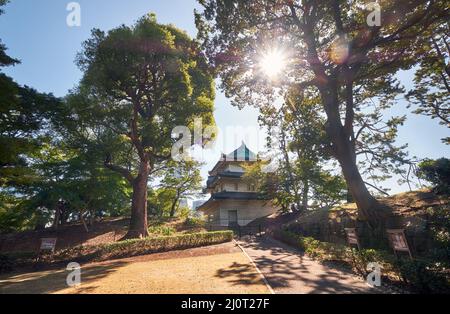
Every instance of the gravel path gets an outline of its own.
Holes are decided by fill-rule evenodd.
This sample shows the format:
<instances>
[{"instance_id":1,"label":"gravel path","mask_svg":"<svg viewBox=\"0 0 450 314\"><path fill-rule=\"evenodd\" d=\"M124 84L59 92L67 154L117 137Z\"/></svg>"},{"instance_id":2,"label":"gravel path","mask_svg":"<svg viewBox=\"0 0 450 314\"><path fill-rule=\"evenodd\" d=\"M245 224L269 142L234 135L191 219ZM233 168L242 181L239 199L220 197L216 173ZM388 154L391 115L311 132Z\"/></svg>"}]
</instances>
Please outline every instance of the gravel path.
<instances>
[{"instance_id":1,"label":"gravel path","mask_svg":"<svg viewBox=\"0 0 450 314\"><path fill-rule=\"evenodd\" d=\"M44 271L28 273L13 273L0 276L0 294L18 293L37 294L115 294L119 293L130 294L171 294L175 293L188 294L266 294L270 292L259 273L241 250L233 242L199 248L148 255L93 264L82 265L81 272L81 286L74 288L68 287L66 283L67 271L61 268Z\"/></svg>"},{"instance_id":2,"label":"gravel path","mask_svg":"<svg viewBox=\"0 0 450 314\"><path fill-rule=\"evenodd\" d=\"M363 294L378 293L383 292L377 288L372 288L366 284L363 280L348 272L327 266L311 259L292 248L282 243L271 238L250 238L238 242L252 259L260 270L264 275L272 288L277 293L285 294L292 293L300 294L355 293Z\"/></svg>"}]
</instances>

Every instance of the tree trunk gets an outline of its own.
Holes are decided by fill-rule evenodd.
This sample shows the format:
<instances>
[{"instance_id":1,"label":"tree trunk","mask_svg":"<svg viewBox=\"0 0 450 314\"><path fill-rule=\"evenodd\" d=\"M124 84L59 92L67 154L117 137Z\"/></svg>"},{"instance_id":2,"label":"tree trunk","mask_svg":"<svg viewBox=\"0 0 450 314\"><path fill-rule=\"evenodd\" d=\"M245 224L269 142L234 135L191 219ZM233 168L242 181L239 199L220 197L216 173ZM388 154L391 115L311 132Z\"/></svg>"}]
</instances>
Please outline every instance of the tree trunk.
<instances>
[{"instance_id":1,"label":"tree trunk","mask_svg":"<svg viewBox=\"0 0 450 314\"><path fill-rule=\"evenodd\" d=\"M347 187L346 201L349 203L353 203L354 201L353 197L349 188Z\"/></svg>"},{"instance_id":2,"label":"tree trunk","mask_svg":"<svg viewBox=\"0 0 450 314\"><path fill-rule=\"evenodd\" d=\"M371 195L366 186L358 169L355 148L351 140L351 134L342 124L339 110L337 93L332 87L328 90L322 90L322 98L324 103L327 116L327 133L331 140L334 154L341 166L343 174L350 192L354 201L357 205L360 219L373 222L379 224L381 218L383 213L376 199ZM353 123L349 124L353 129Z\"/></svg>"},{"instance_id":3,"label":"tree trunk","mask_svg":"<svg viewBox=\"0 0 450 314\"><path fill-rule=\"evenodd\" d=\"M58 203L57 205L56 205L54 221L53 223L53 227L56 231L58 229L60 222L60 218L61 210L59 202Z\"/></svg>"},{"instance_id":4,"label":"tree trunk","mask_svg":"<svg viewBox=\"0 0 450 314\"><path fill-rule=\"evenodd\" d=\"M140 164L138 176L133 180L132 187L133 187L132 200L131 216L129 229L126 235L125 234L125 239L148 237L147 208L148 179L150 168L149 161L143 160Z\"/></svg>"},{"instance_id":5,"label":"tree trunk","mask_svg":"<svg viewBox=\"0 0 450 314\"><path fill-rule=\"evenodd\" d=\"M308 200L309 186L309 182L306 178L303 183L302 200L302 210L304 210L304 211L308 209Z\"/></svg>"},{"instance_id":6,"label":"tree trunk","mask_svg":"<svg viewBox=\"0 0 450 314\"><path fill-rule=\"evenodd\" d=\"M286 166L289 182L285 182L284 186L285 190L286 193L290 194L291 192L291 186L292 188L294 193L295 205L299 206L300 204L300 199L296 182L294 178L290 160L288 150L286 146L286 136L285 131L283 128L281 131L281 135L280 148L282 151L284 159ZM300 154L298 154L298 155L300 159Z\"/></svg>"},{"instance_id":7,"label":"tree trunk","mask_svg":"<svg viewBox=\"0 0 450 314\"><path fill-rule=\"evenodd\" d=\"M80 214L80 219L83 225L86 232L89 233L89 230L85 220L83 216L84 212L83 210L80 210L79 216Z\"/></svg>"},{"instance_id":8,"label":"tree trunk","mask_svg":"<svg viewBox=\"0 0 450 314\"><path fill-rule=\"evenodd\" d=\"M378 202L371 194L367 188L363 180L356 163L356 154L350 140L346 135L342 127L340 127L338 132L333 132L333 134L329 134L333 143L335 155L341 165L342 171L353 200L357 205L359 212L359 217L363 220L378 223L383 216L383 209L381 209Z\"/></svg>"},{"instance_id":9,"label":"tree trunk","mask_svg":"<svg viewBox=\"0 0 450 314\"><path fill-rule=\"evenodd\" d=\"M94 226L96 216L95 218L95 209L91 209L93 210L89 210L90 215L89 220L89 226L92 227Z\"/></svg>"},{"instance_id":10,"label":"tree trunk","mask_svg":"<svg viewBox=\"0 0 450 314\"><path fill-rule=\"evenodd\" d=\"M365 185L357 167L355 162L344 157L343 158L339 158L339 162L343 170L343 173L351 194L353 199L356 203L361 214L361 218L365 220L369 220L372 218L377 218L376 211L377 201L370 193Z\"/></svg>"},{"instance_id":11,"label":"tree trunk","mask_svg":"<svg viewBox=\"0 0 450 314\"><path fill-rule=\"evenodd\" d=\"M170 218L173 218L175 216L176 208L177 210L177 205L179 197L178 193L177 196L175 199L172 203L170 214Z\"/></svg>"}]
</instances>

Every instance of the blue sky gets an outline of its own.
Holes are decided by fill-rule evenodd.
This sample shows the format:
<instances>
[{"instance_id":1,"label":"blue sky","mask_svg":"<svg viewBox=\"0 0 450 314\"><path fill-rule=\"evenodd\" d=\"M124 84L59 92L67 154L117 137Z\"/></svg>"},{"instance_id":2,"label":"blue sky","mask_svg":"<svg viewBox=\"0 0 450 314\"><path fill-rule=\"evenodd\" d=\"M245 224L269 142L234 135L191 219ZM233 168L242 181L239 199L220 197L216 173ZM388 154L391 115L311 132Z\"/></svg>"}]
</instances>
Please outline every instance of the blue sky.
<instances>
[{"instance_id":1,"label":"blue sky","mask_svg":"<svg viewBox=\"0 0 450 314\"><path fill-rule=\"evenodd\" d=\"M7 68L5 72L14 78L18 83L31 86L42 92L51 92L58 96L62 96L77 84L82 75L74 63L75 54L80 51L82 42L90 37L90 31L93 27L108 30L122 24L131 24L144 14L154 11L160 23L171 23L186 31L193 37L196 33L194 22L193 10L200 7L195 0L81 0L77 1L81 6L81 27L67 27L66 20L68 13L66 6L71 1L61 0L14 0L5 7L5 14L0 17L0 39L8 48L8 54L21 60L21 64L14 67ZM440 138L450 135L448 129L425 117L409 114L405 125L400 128L398 144L409 143L410 154L422 158L427 157L436 158L450 155L450 147L441 143ZM231 105L219 90L217 94L215 116L219 128L224 131L231 126L240 126L244 128L257 126L257 110L250 108L239 110ZM226 141L223 150L229 152L244 139L252 150L262 149L262 134L258 137L252 134L246 136L242 129L229 130L224 137ZM207 175L207 170L211 168L219 156L221 148L219 148L208 154L207 164L202 170L203 177ZM396 114L403 114L407 112L406 103L400 101L392 111ZM398 186L394 179L387 183L394 193L405 190L407 186ZM409 87L411 83L410 73L402 73L402 83Z\"/></svg>"}]
</instances>

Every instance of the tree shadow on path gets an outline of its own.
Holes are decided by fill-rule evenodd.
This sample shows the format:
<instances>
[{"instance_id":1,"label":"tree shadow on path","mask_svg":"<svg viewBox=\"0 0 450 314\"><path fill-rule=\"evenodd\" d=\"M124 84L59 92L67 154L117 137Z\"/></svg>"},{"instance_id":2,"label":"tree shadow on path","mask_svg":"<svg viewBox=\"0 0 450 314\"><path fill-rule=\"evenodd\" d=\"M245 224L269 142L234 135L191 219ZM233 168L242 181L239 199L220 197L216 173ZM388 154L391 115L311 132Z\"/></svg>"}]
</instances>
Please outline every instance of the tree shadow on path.
<instances>
[{"instance_id":1,"label":"tree shadow on path","mask_svg":"<svg viewBox=\"0 0 450 314\"><path fill-rule=\"evenodd\" d=\"M43 294L56 293L65 289L70 288L66 283L66 279L70 272L63 268L64 269L57 269L32 273L20 274L10 274L0 277L0 294ZM115 272L119 268L125 266L128 262L120 261L111 262L111 263L88 266L81 268L81 286L75 290L75 293L88 293L94 290L97 287L91 285L87 288L83 288L83 283L95 281L106 277Z\"/></svg>"},{"instance_id":2,"label":"tree shadow on path","mask_svg":"<svg viewBox=\"0 0 450 314\"><path fill-rule=\"evenodd\" d=\"M369 288L364 281L348 271L341 269L329 267L331 265L325 265L311 259L295 249L277 241L269 238L263 239L249 239L240 244L262 272L274 290L278 293L377 293Z\"/></svg>"}]
</instances>

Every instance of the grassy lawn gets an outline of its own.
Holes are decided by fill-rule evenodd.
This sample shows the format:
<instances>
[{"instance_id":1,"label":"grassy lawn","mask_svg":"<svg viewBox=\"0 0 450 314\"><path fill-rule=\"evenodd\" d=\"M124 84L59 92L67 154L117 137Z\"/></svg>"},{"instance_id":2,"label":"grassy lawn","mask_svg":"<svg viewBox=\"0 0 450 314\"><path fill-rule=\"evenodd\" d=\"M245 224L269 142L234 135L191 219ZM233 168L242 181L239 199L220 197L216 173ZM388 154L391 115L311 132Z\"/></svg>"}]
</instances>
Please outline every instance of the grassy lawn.
<instances>
[{"instance_id":1,"label":"grassy lawn","mask_svg":"<svg viewBox=\"0 0 450 314\"><path fill-rule=\"evenodd\" d=\"M160 254L157 260L151 255L86 265L82 267L82 284L76 288L71 288L66 285L66 277L68 272L64 269L22 274L8 274L0 277L0 293L23 293L40 294L44 293L59 294L81 294L85 293L104 294L124 293L129 294L173 294L177 293L196 294L206 294L223 293L227 294L264 293L269 292L258 273L242 252L234 249L229 252L222 252L217 254L187 257L176 257ZM187 255L194 251L186 250Z\"/></svg>"}]
</instances>

